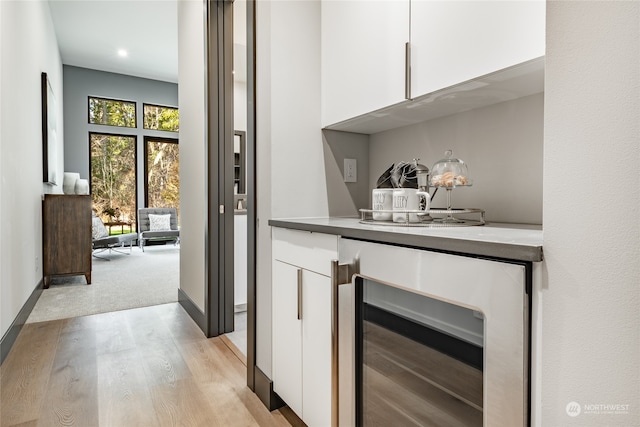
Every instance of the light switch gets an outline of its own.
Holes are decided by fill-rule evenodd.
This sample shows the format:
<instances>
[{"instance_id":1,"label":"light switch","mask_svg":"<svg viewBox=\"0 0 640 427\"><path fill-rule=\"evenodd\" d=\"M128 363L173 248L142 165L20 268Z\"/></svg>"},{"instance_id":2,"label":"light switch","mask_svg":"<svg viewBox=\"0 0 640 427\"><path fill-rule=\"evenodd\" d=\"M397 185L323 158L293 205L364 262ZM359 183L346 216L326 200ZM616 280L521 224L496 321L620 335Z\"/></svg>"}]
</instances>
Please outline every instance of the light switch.
<instances>
[{"instance_id":1,"label":"light switch","mask_svg":"<svg viewBox=\"0 0 640 427\"><path fill-rule=\"evenodd\" d=\"M343 174L344 178L344 182L357 182L357 163L356 159L350 159L344 158L344 170Z\"/></svg>"}]
</instances>

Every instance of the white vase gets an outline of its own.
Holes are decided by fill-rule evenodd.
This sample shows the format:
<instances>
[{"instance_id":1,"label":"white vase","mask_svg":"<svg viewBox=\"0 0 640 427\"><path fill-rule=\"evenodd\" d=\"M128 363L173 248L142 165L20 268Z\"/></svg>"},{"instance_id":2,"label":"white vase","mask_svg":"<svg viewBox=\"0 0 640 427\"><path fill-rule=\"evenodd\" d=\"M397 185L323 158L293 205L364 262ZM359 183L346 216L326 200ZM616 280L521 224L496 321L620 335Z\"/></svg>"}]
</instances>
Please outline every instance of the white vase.
<instances>
[{"instance_id":1,"label":"white vase","mask_svg":"<svg viewBox=\"0 0 640 427\"><path fill-rule=\"evenodd\" d=\"M87 179L77 179L75 183L75 194L82 195L88 195L89 193L89 184Z\"/></svg>"},{"instance_id":2,"label":"white vase","mask_svg":"<svg viewBox=\"0 0 640 427\"><path fill-rule=\"evenodd\" d=\"M75 186L76 182L80 177L80 173L64 172L63 177L63 194L75 194Z\"/></svg>"}]
</instances>

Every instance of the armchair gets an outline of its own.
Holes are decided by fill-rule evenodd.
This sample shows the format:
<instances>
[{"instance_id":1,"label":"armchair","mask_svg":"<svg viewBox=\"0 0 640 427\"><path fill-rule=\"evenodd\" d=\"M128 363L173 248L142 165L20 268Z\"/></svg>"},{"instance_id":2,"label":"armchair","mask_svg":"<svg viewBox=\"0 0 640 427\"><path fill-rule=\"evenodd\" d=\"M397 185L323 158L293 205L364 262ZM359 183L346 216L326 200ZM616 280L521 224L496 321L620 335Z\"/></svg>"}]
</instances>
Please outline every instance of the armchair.
<instances>
[{"instance_id":1,"label":"armchair","mask_svg":"<svg viewBox=\"0 0 640 427\"><path fill-rule=\"evenodd\" d=\"M138 211L138 229L139 235L138 242L144 253L144 245L147 240L158 241L172 241L176 244L179 243L179 231L177 223L177 212L175 208L140 208Z\"/></svg>"},{"instance_id":2,"label":"armchair","mask_svg":"<svg viewBox=\"0 0 640 427\"><path fill-rule=\"evenodd\" d=\"M133 241L138 237L137 233L128 233L117 235L109 235L104 224L100 218L96 216L94 211L92 219L92 253L94 257L110 261L110 259L98 256L98 254L108 250L127 255L131 254ZM124 248L127 243L129 244L129 254L120 251L115 248Z\"/></svg>"}]
</instances>

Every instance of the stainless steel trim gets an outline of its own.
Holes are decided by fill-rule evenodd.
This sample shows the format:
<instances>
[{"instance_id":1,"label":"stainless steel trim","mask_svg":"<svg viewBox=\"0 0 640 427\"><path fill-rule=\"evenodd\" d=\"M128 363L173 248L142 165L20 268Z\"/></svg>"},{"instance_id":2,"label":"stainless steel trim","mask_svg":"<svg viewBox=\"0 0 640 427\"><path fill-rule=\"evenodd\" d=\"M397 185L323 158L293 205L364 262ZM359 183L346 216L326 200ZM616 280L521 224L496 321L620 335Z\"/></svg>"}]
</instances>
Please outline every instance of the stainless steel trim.
<instances>
[{"instance_id":1,"label":"stainless steel trim","mask_svg":"<svg viewBox=\"0 0 640 427\"><path fill-rule=\"evenodd\" d=\"M331 386L332 390L331 417L331 423L332 427L338 427L339 423L339 335L338 331L339 325L339 300L338 295L340 286L351 283L352 277L355 273L353 264L339 264L339 260L331 260L331 266L331 337L332 341L331 350L331 361L332 371Z\"/></svg>"},{"instance_id":2,"label":"stainless steel trim","mask_svg":"<svg viewBox=\"0 0 640 427\"><path fill-rule=\"evenodd\" d=\"M410 100L411 98L411 43L406 41L405 46L405 99Z\"/></svg>"},{"instance_id":3,"label":"stainless steel trim","mask_svg":"<svg viewBox=\"0 0 640 427\"><path fill-rule=\"evenodd\" d=\"M531 409L528 402L532 401L532 397L528 390L531 390L530 379L530 357L525 357L523 361L523 408L528 408L523 413L523 426L530 425L529 421L532 416ZM525 325L523 333L523 350L525 355L531 355L530 337L531 331L529 327L530 323L529 321L531 310L529 296L526 292L523 296L523 302L524 310L522 319L523 325Z\"/></svg>"},{"instance_id":4,"label":"stainless steel trim","mask_svg":"<svg viewBox=\"0 0 640 427\"><path fill-rule=\"evenodd\" d=\"M298 270L297 268L297 319L300 320L302 319L302 277L303 271L300 267Z\"/></svg>"}]
</instances>

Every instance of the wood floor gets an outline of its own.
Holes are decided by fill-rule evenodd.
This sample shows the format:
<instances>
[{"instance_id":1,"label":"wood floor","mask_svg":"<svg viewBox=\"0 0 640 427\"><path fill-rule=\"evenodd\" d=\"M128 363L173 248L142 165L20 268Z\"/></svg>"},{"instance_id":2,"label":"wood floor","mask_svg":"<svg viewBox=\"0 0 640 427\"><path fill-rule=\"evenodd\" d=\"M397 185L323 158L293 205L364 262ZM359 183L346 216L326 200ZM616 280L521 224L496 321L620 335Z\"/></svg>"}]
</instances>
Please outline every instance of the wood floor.
<instances>
[{"instance_id":1,"label":"wood floor","mask_svg":"<svg viewBox=\"0 0 640 427\"><path fill-rule=\"evenodd\" d=\"M259 400L246 386L246 367L220 338L207 339L179 305L175 303L130 310L25 325L0 371L0 426L76 426L80 427L101 426L125 427L130 426L290 426L279 411L269 412Z\"/></svg>"}]
</instances>

